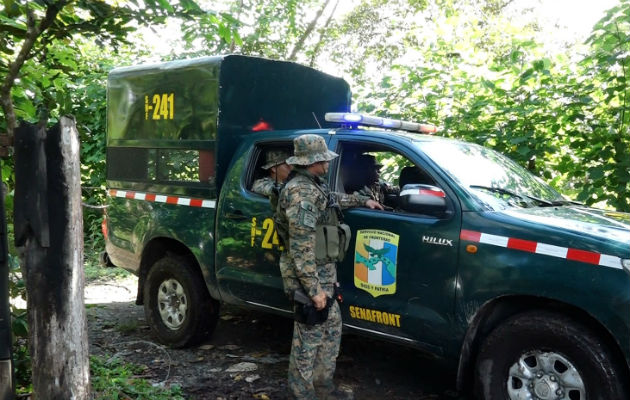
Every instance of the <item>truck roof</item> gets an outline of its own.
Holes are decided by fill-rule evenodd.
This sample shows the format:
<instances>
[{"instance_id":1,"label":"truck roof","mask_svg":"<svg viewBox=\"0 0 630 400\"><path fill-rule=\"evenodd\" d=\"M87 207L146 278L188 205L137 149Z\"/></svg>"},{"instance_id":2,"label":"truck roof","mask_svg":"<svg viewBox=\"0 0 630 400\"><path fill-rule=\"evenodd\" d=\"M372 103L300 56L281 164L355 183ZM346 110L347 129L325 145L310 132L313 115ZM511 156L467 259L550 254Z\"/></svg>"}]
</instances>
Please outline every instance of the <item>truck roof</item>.
<instances>
[{"instance_id":1,"label":"truck roof","mask_svg":"<svg viewBox=\"0 0 630 400\"><path fill-rule=\"evenodd\" d=\"M419 141L424 141L428 142L433 141L442 141L466 143L471 144L471 142L468 142L458 139L434 135L430 134L414 133L402 131L392 130L364 129L347 129L341 128L336 130L336 134L342 134L362 136L376 136L386 138L390 138L394 137L398 139L410 142Z\"/></svg>"}]
</instances>

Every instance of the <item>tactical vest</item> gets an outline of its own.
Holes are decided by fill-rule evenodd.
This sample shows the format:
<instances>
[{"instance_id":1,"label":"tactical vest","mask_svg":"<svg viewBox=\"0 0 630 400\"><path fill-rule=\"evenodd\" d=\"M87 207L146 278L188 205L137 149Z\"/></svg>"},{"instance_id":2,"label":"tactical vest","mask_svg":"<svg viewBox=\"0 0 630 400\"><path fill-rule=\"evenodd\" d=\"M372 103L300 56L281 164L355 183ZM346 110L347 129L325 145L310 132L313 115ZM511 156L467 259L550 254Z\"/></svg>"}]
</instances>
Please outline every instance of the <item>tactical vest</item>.
<instances>
[{"instance_id":1,"label":"tactical vest","mask_svg":"<svg viewBox=\"0 0 630 400\"><path fill-rule=\"evenodd\" d=\"M274 200L276 201L270 200L272 207L274 211L272 218L274 222L274 228L276 232L279 239L280 245L284 247L285 251L288 251L288 242L289 235L288 228L288 221L284 218L282 216L279 210L277 198Z\"/></svg>"},{"instance_id":2,"label":"tactical vest","mask_svg":"<svg viewBox=\"0 0 630 400\"><path fill-rule=\"evenodd\" d=\"M342 222L340 210L333 206L327 206L322 223L318 223L316 228L315 256L317 264L323 264L333 262L339 262L343 260L349 246L351 238L351 231L349 226Z\"/></svg>"},{"instance_id":3,"label":"tactical vest","mask_svg":"<svg viewBox=\"0 0 630 400\"><path fill-rule=\"evenodd\" d=\"M348 249L351 239L351 231L349 226L343 222L343 217L340 207L328 190L323 191L327 198L327 206L323 215L317 222L316 229L315 252L315 260L317 264L324 264L334 262L339 262L343 260ZM274 213L273 217L275 229L283 246L288 250L289 236L288 222L283 216L278 207L278 196L270 196L270 202Z\"/></svg>"}]
</instances>

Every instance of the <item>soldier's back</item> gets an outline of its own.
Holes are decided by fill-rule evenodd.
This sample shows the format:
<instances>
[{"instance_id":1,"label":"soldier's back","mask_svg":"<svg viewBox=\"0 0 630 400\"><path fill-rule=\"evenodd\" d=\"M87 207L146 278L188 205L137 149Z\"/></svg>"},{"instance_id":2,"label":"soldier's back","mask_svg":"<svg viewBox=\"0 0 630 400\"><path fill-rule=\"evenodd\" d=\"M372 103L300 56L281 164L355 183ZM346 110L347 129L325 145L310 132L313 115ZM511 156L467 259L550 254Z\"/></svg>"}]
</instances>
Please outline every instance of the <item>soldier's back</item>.
<instances>
[{"instance_id":1,"label":"soldier's back","mask_svg":"<svg viewBox=\"0 0 630 400\"><path fill-rule=\"evenodd\" d=\"M318 185L311 178L297 173L285 186L280 195L280 202L284 204L284 208L290 205L288 204L299 202L306 200L314 203L319 210L324 210L326 203L325 189Z\"/></svg>"}]
</instances>

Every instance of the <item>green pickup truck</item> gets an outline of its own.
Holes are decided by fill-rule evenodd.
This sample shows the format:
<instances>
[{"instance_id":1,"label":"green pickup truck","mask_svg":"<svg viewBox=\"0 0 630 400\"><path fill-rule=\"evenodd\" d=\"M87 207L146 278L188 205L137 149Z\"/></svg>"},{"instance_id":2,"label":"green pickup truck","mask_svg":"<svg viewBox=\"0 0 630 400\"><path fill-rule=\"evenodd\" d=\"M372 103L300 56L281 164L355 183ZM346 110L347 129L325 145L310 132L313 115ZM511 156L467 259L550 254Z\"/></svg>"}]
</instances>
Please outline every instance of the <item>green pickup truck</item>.
<instances>
[{"instance_id":1,"label":"green pickup truck","mask_svg":"<svg viewBox=\"0 0 630 400\"><path fill-rule=\"evenodd\" d=\"M198 342L213 332L222 302L292 316L292 307L283 293L278 264L281 248L275 232L269 200L251 191L252 182L264 173L265 154L271 149L292 151L292 139L306 133L321 135L339 157L331 163L327 182L335 192L359 191L369 173L355 161L362 155L373 156L381 167L381 179L396 189L385 197L385 210L355 208L344 211L345 222L353 229L350 250L337 269L345 300L341 305L344 329L420 349L456 369L459 389L483 399L591 399L613 400L630 398L630 214L589 208L567 200L547 184L501 154L478 145L429 135L426 125L350 113L351 93L346 81L297 64L243 56L229 55L114 69L108 78L107 179L109 204L103 224L107 260L138 275L137 305L142 303L155 339L178 348Z\"/></svg>"}]
</instances>

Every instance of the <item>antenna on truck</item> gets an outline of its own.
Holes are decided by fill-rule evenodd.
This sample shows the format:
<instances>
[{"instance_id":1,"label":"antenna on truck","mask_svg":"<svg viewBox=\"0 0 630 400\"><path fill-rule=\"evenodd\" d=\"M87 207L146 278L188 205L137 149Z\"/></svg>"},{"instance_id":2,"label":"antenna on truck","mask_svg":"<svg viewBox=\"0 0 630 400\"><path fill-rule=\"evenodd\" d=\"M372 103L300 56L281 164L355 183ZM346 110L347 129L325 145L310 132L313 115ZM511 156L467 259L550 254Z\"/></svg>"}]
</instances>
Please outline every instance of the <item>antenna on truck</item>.
<instances>
[{"instance_id":1,"label":"antenna on truck","mask_svg":"<svg viewBox=\"0 0 630 400\"><path fill-rule=\"evenodd\" d=\"M317 118L315 113L313 111L312 114L319 128L321 129L322 127Z\"/></svg>"}]
</instances>

